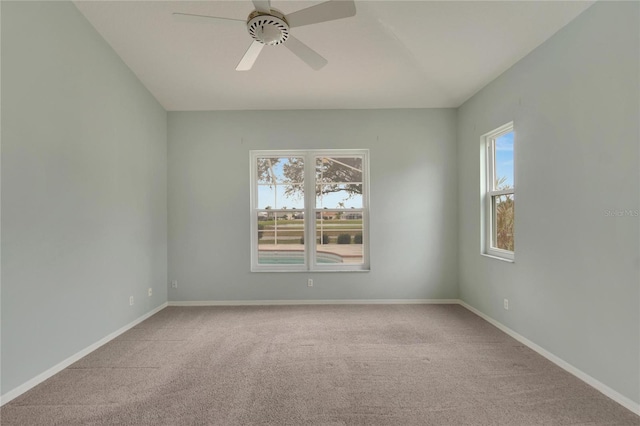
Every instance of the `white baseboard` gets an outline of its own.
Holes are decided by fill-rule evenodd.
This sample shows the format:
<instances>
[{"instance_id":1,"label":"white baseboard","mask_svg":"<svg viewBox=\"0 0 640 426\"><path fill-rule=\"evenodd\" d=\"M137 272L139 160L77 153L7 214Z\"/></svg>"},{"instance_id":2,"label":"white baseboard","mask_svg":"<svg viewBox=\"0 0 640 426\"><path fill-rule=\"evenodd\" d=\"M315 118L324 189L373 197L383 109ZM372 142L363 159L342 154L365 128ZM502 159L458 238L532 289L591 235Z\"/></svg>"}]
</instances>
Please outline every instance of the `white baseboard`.
<instances>
[{"instance_id":1,"label":"white baseboard","mask_svg":"<svg viewBox=\"0 0 640 426\"><path fill-rule=\"evenodd\" d=\"M75 362L122 334L166 307L167 303L161 305L124 326L66 359L26 382L1 396L0 397L0 406L7 403L41 383L52 376L63 370Z\"/></svg>"},{"instance_id":2,"label":"white baseboard","mask_svg":"<svg viewBox=\"0 0 640 426\"><path fill-rule=\"evenodd\" d=\"M169 301L168 306L255 306L278 305L353 305L376 304L460 304L460 299L328 299L326 300L222 300L200 301Z\"/></svg>"},{"instance_id":3,"label":"white baseboard","mask_svg":"<svg viewBox=\"0 0 640 426\"><path fill-rule=\"evenodd\" d=\"M536 352L555 364L588 384L609 398L636 414L640 416L640 405L629 398L612 389L606 385L543 348L513 330L464 302L460 300L460 305L472 312L523 344Z\"/></svg>"}]
</instances>

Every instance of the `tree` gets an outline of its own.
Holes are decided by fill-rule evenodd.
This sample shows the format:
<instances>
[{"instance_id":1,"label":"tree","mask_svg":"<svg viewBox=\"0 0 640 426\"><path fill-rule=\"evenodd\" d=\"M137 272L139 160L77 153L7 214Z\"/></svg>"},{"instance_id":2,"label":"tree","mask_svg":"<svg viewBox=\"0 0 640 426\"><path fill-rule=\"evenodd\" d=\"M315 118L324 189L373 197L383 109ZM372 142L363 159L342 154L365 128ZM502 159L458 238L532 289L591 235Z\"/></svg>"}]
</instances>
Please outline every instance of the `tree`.
<instances>
[{"instance_id":1,"label":"tree","mask_svg":"<svg viewBox=\"0 0 640 426\"><path fill-rule=\"evenodd\" d=\"M345 191L348 195L347 199L353 196L362 194L362 159L357 157L349 157L345 158L322 158L316 165L316 182L322 185L316 188L316 195Z\"/></svg>"},{"instance_id":2,"label":"tree","mask_svg":"<svg viewBox=\"0 0 640 426\"><path fill-rule=\"evenodd\" d=\"M496 209L495 213L496 231L496 247L506 250L513 251L514 249L514 218L515 208L513 194L508 194L496 197ZM496 180L496 188L501 190L510 188L510 186L505 184L506 180L506 177L502 177Z\"/></svg>"},{"instance_id":3,"label":"tree","mask_svg":"<svg viewBox=\"0 0 640 426\"><path fill-rule=\"evenodd\" d=\"M510 251L514 251L514 236L513 232L514 226L514 201L512 195L504 195L505 199L498 203L496 207L496 247Z\"/></svg>"}]
</instances>

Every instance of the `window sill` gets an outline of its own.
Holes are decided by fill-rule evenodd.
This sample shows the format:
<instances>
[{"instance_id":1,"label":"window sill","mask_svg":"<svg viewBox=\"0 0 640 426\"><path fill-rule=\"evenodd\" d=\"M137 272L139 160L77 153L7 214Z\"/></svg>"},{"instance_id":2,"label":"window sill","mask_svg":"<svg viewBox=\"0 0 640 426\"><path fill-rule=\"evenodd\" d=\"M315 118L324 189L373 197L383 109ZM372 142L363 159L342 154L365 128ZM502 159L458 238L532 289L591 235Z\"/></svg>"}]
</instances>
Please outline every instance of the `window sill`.
<instances>
[{"instance_id":1,"label":"window sill","mask_svg":"<svg viewBox=\"0 0 640 426\"><path fill-rule=\"evenodd\" d=\"M509 263L515 263L514 259L510 259L493 255L484 253L481 253L482 256L489 258L498 260Z\"/></svg>"}]
</instances>

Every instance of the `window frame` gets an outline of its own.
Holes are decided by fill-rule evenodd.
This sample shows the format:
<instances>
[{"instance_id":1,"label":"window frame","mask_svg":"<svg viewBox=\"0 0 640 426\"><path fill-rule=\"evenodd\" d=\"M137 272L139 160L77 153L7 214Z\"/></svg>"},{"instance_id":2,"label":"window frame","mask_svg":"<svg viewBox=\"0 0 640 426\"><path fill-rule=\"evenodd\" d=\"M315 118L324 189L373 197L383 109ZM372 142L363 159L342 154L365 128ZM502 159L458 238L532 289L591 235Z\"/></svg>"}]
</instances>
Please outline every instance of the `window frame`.
<instances>
[{"instance_id":1,"label":"window frame","mask_svg":"<svg viewBox=\"0 0 640 426\"><path fill-rule=\"evenodd\" d=\"M515 160L516 144L515 130L513 120L485 134L481 137L482 153L483 153L481 161L482 165L481 191L482 197L482 242L481 253L488 256L512 262L515 260L515 251L506 250L494 247L495 217L494 211L495 199L500 196L507 195L511 195L515 201L516 185ZM500 137L510 132L514 132L513 155L514 160L513 169L514 174L513 183L513 188L509 189L499 190L494 189L494 184L496 176L495 153L496 140ZM514 242L515 240L515 212L514 214Z\"/></svg>"},{"instance_id":2,"label":"window frame","mask_svg":"<svg viewBox=\"0 0 640 426\"><path fill-rule=\"evenodd\" d=\"M369 254L369 185L369 149L293 149L291 150L250 150L250 238L251 272L329 272L370 271ZM302 157L304 161L304 179L303 183L304 193L304 264L259 264L258 212L265 209L258 208L258 189L257 160L264 157L278 158L293 157ZM317 262L316 233L316 211L324 209L316 207L316 157L362 157L362 209L354 209L362 212L362 252L363 260L362 264L337 263L325 264ZM350 208L331 208L330 211L354 211ZM276 214L282 211L291 213L291 209L271 209Z\"/></svg>"}]
</instances>

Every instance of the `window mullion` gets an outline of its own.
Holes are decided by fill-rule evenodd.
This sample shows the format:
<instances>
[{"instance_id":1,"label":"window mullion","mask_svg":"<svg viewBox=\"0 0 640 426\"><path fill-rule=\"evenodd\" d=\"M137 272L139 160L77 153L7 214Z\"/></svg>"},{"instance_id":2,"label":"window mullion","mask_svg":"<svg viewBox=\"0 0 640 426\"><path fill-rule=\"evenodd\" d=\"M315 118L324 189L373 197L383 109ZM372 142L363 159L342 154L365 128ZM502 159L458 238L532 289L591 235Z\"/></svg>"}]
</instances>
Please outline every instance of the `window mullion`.
<instances>
[{"instance_id":1,"label":"window mullion","mask_svg":"<svg viewBox=\"0 0 640 426\"><path fill-rule=\"evenodd\" d=\"M315 228L316 224L315 209L315 156L313 152L306 152L304 159L304 185L305 225L305 240L306 265L308 270L313 270L315 266L315 256L316 252L315 239Z\"/></svg>"}]
</instances>

